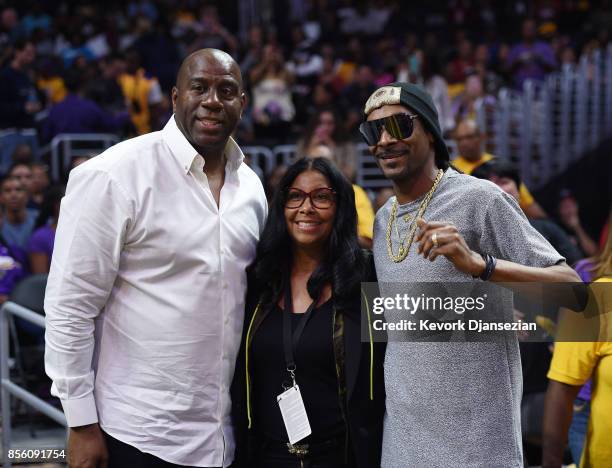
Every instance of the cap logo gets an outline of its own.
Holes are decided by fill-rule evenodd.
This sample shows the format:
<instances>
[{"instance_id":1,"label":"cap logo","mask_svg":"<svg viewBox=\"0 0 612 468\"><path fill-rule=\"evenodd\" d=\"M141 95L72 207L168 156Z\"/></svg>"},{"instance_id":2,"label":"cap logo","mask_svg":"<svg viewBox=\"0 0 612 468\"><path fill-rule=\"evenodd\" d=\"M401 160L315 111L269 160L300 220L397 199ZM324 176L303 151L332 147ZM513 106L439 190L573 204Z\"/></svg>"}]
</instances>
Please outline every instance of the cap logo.
<instances>
[{"instance_id":1,"label":"cap logo","mask_svg":"<svg viewBox=\"0 0 612 468\"><path fill-rule=\"evenodd\" d=\"M400 104L401 100L401 87L384 86L372 94L365 104L364 113L368 114L374 110L385 105L391 105Z\"/></svg>"}]
</instances>

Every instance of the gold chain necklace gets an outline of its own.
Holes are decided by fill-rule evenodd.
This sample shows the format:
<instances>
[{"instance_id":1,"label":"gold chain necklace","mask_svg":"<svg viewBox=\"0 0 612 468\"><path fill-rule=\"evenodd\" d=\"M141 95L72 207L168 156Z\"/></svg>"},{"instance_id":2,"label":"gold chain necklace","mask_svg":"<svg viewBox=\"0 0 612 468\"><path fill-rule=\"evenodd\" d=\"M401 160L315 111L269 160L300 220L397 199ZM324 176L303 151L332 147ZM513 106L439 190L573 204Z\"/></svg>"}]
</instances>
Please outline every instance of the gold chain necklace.
<instances>
[{"instance_id":1,"label":"gold chain necklace","mask_svg":"<svg viewBox=\"0 0 612 468\"><path fill-rule=\"evenodd\" d=\"M444 173L443 169L439 169L435 179L431 188L419 206L417 214L412 219L412 225L403 240L399 235L397 215L398 208L397 197L393 202L386 232L387 249L389 258L396 263L402 262L407 256L414 239L417 226L416 220L422 217ZM399 241L399 249L397 255L393 253L391 234L394 221L396 231Z\"/></svg>"}]
</instances>

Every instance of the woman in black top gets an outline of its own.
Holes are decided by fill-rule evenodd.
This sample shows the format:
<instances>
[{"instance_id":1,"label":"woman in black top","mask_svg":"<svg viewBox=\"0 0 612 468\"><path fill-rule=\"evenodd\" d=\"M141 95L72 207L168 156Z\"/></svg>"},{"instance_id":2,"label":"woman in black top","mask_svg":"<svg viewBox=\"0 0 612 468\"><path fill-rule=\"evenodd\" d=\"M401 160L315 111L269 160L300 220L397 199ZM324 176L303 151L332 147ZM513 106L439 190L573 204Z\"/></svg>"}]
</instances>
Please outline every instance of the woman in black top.
<instances>
[{"instance_id":1,"label":"woman in black top","mask_svg":"<svg viewBox=\"0 0 612 468\"><path fill-rule=\"evenodd\" d=\"M361 341L360 282L375 280L371 254L360 249L357 241L355 201L352 186L327 159L300 159L287 170L272 201L269 215L258 249L256 262L251 270L243 344L236 368L233 397L237 447L235 465L271 468L310 467L314 468L379 467L384 407L384 385L382 371L384 344ZM278 395L296 384L299 388L312 433L291 445L277 400ZM371 336L367 328L371 322L366 315L365 336Z\"/></svg>"}]
</instances>

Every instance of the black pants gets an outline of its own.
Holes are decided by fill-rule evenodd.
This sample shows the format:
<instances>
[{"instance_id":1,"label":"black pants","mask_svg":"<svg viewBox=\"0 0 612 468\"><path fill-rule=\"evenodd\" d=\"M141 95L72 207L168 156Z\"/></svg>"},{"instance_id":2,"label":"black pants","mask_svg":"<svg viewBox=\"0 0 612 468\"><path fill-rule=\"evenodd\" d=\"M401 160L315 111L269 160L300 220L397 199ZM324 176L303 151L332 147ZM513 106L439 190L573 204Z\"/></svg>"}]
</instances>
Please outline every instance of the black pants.
<instances>
[{"instance_id":1,"label":"black pants","mask_svg":"<svg viewBox=\"0 0 612 468\"><path fill-rule=\"evenodd\" d=\"M145 453L130 445L120 441L103 432L105 439L109 456L108 465L109 468L172 468L181 467L184 465L177 465L163 460L153 455Z\"/></svg>"},{"instance_id":2,"label":"black pants","mask_svg":"<svg viewBox=\"0 0 612 468\"><path fill-rule=\"evenodd\" d=\"M337 443L332 444L312 456L307 456L303 459L299 459L294 455L288 452L286 444L274 441L264 439L259 441L259 444L254 462L250 464L250 468L352 468L355 466L354 461L345 461L344 448L342 442L343 439L339 439Z\"/></svg>"}]
</instances>

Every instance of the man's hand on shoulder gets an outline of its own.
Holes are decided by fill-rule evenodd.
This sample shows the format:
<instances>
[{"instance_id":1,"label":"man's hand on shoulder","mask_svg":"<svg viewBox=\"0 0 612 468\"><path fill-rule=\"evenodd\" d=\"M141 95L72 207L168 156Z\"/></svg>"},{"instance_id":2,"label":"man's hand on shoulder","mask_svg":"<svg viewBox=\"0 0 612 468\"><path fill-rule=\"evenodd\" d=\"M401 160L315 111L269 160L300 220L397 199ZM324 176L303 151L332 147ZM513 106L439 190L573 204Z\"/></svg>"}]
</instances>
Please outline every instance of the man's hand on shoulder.
<instances>
[{"instance_id":1,"label":"man's hand on shoulder","mask_svg":"<svg viewBox=\"0 0 612 468\"><path fill-rule=\"evenodd\" d=\"M71 428L69 432L68 449L68 464L70 468L106 468L108 461L108 454L103 434L98 423Z\"/></svg>"}]
</instances>

